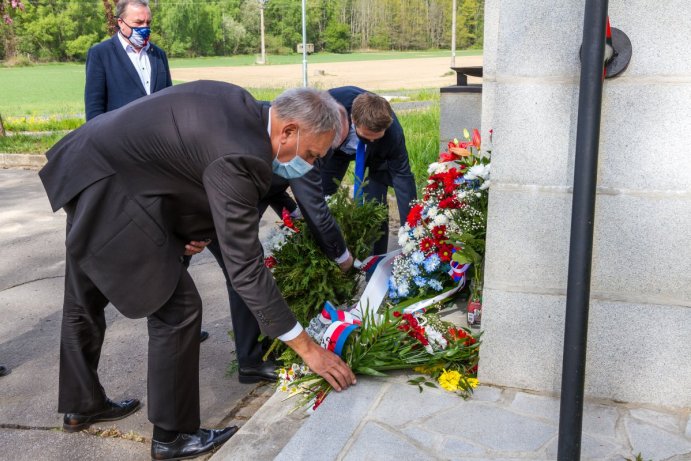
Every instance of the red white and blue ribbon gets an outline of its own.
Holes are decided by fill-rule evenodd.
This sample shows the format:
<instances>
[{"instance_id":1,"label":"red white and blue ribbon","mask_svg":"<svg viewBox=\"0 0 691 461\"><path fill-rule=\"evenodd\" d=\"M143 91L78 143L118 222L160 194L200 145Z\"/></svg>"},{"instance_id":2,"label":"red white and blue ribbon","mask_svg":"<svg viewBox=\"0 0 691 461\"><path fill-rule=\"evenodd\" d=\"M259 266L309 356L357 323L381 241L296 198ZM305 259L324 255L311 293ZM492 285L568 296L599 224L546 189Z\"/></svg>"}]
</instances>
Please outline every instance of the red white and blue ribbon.
<instances>
[{"instance_id":1,"label":"red white and blue ribbon","mask_svg":"<svg viewBox=\"0 0 691 461\"><path fill-rule=\"evenodd\" d=\"M361 261L359 260L354 260L354 265L355 269L368 273L373 273L379 263L383 260L386 255L374 255L368 257Z\"/></svg>"},{"instance_id":2,"label":"red white and blue ribbon","mask_svg":"<svg viewBox=\"0 0 691 461\"><path fill-rule=\"evenodd\" d=\"M319 317L321 323L328 326L321 340L321 346L340 355L349 335L358 328L364 315L371 311L376 312L388 293L388 281L393 269L393 260L402 251L399 249L389 253L368 258L361 263L361 267L367 264L374 269L371 277L360 299L353 309L349 311L338 310L327 300ZM431 298L412 304L404 309L403 313L413 313L424 310L428 307L454 294L464 286L466 281L466 272L471 264L460 264L453 261L451 265L450 275L456 283L454 287ZM379 316L375 315L374 318L378 320Z\"/></svg>"},{"instance_id":3,"label":"red white and blue ribbon","mask_svg":"<svg viewBox=\"0 0 691 461\"><path fill-rule=\"evenodd\" d=\"M326 301L323 309L319 316L319 320L326 325L330 324L335 321L339 321L353 324L360 325L361 323L361 319L350 312L345 311L336 309L329 301Z\"/></svg>"},{"instance_id":4,"label":"red white and blue ribbon","mask_svg":"<svg viewBox=\"0 0 691 461\"><path fill-rule=\"evenodd\" d=\"M326 349L331 351L340 356L349 335L359 327L359 325L336 320L331 323L324 334L321 341L321 346Z\"/></svg>"}]
</instances>

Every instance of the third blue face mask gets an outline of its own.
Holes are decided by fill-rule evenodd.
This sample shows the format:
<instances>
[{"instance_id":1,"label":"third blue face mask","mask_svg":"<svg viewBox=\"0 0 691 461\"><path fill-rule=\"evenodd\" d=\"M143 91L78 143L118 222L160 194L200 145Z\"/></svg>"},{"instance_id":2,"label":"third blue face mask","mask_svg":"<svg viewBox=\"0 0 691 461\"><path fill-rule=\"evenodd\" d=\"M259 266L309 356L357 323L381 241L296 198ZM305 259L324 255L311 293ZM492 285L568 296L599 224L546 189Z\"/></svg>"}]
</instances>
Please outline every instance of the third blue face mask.
<instances>
[{"instance_id":1,"label":"third blue face mask","mask_svg":"<svg viewBox=\"0 0 691 461\"><path fill-rule=\"evenodd\" d=\"M272 169L274 173L286 179L295 179L304 175L312 169L313 165L309 164L308 162L298 155L299 143L299 131L298 129L297 138L296 153L294 158L289 161L284 163L277 160L278 155L280 152L280 144L277 154L272 163Z\"/></svg>"}]
</instances>

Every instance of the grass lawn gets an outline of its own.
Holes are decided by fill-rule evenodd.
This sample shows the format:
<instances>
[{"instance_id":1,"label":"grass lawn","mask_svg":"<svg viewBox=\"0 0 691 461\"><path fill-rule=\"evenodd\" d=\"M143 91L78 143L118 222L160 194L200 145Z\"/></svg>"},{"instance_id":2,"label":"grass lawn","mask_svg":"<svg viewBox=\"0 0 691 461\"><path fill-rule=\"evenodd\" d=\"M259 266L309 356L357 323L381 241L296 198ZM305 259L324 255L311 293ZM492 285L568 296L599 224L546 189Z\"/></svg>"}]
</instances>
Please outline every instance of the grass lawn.
<instances>
[{"instance_id":1,"label":"grass lawn","mask_svg":"<svg viewBox=\"0 0 691 461\"><path fill-rule=\"evenodd\" d=\"M29 67L0 68L0 111L8 131L44 131L73 129L83 123L84 64L70 63L37 64ZM439 153L439 92L437 88L432 89L402 90L395 93L407 95L405 101L433 101L432 107L424 110L404 111L397 114L405 132L411 165L419 186L427 176L427 165L436 159ZM447 56L447 51L427 52L382 52L341 54L313 54L308 58L311 63L342 61L396 59ZM33 136L17 135L0 138L0 152L11 153L43 153L62 137L65 133L53 133L46 136ZM171 67L204 67L252 65L256 57L252 56L221 57L171 60ZM259 100L273 100L283 89L248 89ZM302 62L302 55L269 56L270 64L293 64ZM472 55L481 54L481 51L460 52Z\"/></svg>"},{"instance_id":2,"label":"grass lawn","mask_svg":"<svg viewBox=\"0 0 691 461\"><path fill-rule=\"evenodd\" d=\"M30 67L0 68L0 113L4 118L27 116L46 116L55 115L71 117L82 117L84 112L83 95L85 79L84 63L52 63L50 64L38 64ZM379 52L340 54L320 53L309 55L309 63L368 60L380 60L447 56L450 52L442 50L419 52ZM251 54L242 56L182 59L171 59L170 63L173 68L253 65L256 57ZM303 56L295 54L283 56L269 56L269 64L300 64ZM270 100L280 92L263 89L257 91L249 89L257 99ZM480 55L482 50L459 51L456 55Z\"/></svg>"}]
</instances>

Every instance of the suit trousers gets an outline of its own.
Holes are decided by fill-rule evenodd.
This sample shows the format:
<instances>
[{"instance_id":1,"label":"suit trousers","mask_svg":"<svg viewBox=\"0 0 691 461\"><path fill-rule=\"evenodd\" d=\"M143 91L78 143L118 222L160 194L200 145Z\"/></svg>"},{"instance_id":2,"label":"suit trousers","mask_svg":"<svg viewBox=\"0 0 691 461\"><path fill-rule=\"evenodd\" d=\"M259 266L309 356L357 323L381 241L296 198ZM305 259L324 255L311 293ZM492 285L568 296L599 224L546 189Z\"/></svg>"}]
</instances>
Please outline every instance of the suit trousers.
<instances>
[{"instance_id":1,"label":"suit trousers","mask_svg":"<svg viewBox=\"0 0 691 461\"><path fill-rule=\"evenodd\" d=\"M264 344L258 340L261 332L258 322L252 312L239 294L235 291L228 275L219 244L217 240L213 240L207 247L214 257L222 270L226 281L226 285L229 297L231 320L233 327L236 355L239 367L250 367L259 366L262 362L262 357L264 353Z\"/></svg>"},{"instance_id":2,"label":"suit trousers","mask_svg":"<svg viewBox=\"0 0 691 461\"><path fill-rule=\"evenodd\" d=\"M322 162L320 169L322 177L323 192L325 196L333 195L338 189L339 185L336 180L342 181L349 167L351 161L355 161L355 156L346 154L336 151L329 156L326 161ZM366 200L375 201L385 206L388 214L388 201L387 197L388 185L374 179L369 174L364 178L365 184L362 190ZM384 234L373 244L372 255L386 254L388 246L388 234L389 228L387 219L381 224L381 230Z\"/></svg>"},{"instance_id":3,"label":"suit trousers","mask_svg":"<svg viewBox=\"0 0 691 461\"><path fill-rule=\"evenodd\" d=\"M186 270L181 270L180 279L170 299L159 309L147 317L149 337L148 350L148 375L147 392L149 421L166 430L182 432L195 432L200 426L199 392L199 332L201 327L202 311L201 299L191 278ZM77 262L68 251L66 257L65 289L61 332L59 394L58 412L63 413L93 414L103 409L106 403L106 394L98 375L98 368L106 327L104 310L109 301L80 268ZM66 205L68 234L72 223L74 204ZM146 289L141 287L124 287L132 289Z\"/></svg>"}]
</instances>

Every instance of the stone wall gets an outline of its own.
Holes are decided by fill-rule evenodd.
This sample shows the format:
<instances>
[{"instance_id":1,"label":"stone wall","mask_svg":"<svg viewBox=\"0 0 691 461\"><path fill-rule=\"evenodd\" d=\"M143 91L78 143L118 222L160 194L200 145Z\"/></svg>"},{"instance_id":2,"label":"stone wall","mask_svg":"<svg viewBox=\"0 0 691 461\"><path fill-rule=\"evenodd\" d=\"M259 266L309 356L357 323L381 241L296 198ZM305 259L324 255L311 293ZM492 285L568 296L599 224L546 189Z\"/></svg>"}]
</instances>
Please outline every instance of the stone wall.
<instances>
[{"instance_id":1,"label":"stone wall","mask_svg":"<svg viewBox=\"0 0 691 461\"><path fill-rule=\"evenodd\" d=\"M691 2L686 0L654 1L609 1L610 24L629 35L634 53L628 68L621 76L606 80L604 86L595 225L585 396L676 407L691 407L691 62L688 45L691 41ZM482 127L484 136L492 127L494 136L483 315L484 343L481 351L480 382L556 393L560 392L565 303L580 70L579 56L585 0L486 0Z\"/></svg>"}]
</instances>

